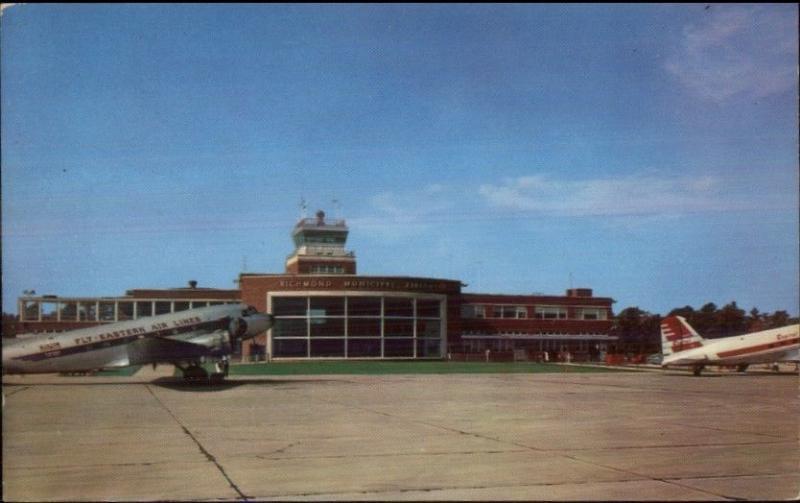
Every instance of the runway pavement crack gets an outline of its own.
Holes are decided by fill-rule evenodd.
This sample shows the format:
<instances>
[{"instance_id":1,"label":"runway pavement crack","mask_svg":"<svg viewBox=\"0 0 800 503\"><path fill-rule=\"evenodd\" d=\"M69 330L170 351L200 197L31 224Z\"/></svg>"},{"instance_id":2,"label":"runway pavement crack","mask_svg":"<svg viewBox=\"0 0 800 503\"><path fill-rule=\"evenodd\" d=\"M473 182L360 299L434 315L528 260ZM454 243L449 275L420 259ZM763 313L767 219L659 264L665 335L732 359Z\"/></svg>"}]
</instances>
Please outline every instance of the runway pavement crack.
<instances>
[{"instance_id":1,"label":"runway pavement crack","mask_svg":"<svg viewBox=\"0 0 800 503\"><path fill-rule=\"evenodd\" d=\"M232 489L238 494L240 501L248 501L252 497L245 495L233 480L229 477L224 468L218 461L214 455L210 453L194 435L152 390L150 386L145 386L148 391L176 422L182 429L187 436L193 441L200 451L217 469L229 484Z\"/></svg>"},{"instance_id":2,"label":"runway pavement crack","mask_svg":"<svg viewBox=\"0 0 800 503\"><path fill-rule=\"evenodd\" d=\"M263 455L256 455L255 458L266 459L270 459L269 456L276 454L283 454L289 449L296 445L300 444L302 442L292 442L278 449L269 452Z\"/></svg>"},{"instance_id":3,"label":"runway pavement crack","mask_svg":"<svg viewBox=\"0 0 800 503\"><path fill-rule=\"evenodd\" d=\"M732 497L705 490L684 485L667 479L645 475L637 472L578 458L569 454L559 453L546 449L538 448L515 442L485 435L418 420L410 419L384 412L371 409L319 398L315 398L316 400L332 404L351 408L385 416L393 419L402 420L424 425L459 434L519 447L532 451L540 453L547 452L552 455L553 454L581 463L614 471L635 477L640 480L653 480L712 495L716 497L732 500L740 500L740 498Z\"/></svg>"},{"instance_id":4,"label":"runway pavement crack","mask_svg":"<svg viewBox=\"0 0 800 503\"><path fill-rule=\"evenodd\" d=\"M604 382L579 381L573 380L558 380L542 378L536 382L564 385L565 384L570 385L594 387L607 388L617 388L621 390L651 394L658 392L670 395L676 395L683 396L691 394L705 396L714 396L717 392L712 389L696 389L688 390L684 389L678 390L672 387L657 383L653 386L634 386L627 384L620 384ZM734 393L731 395L744 396L751 396L753 393ZM731 376L735 378L743 376Z\"/></svg>"},{"instance_id":5,"label":"runway pavement crack","mask_svg":"<svg viewBox=\"0 0 800 503\"><path fill-rule=\"evenodd\" d=\"M730 496L718 493L679 483L674 480L670 479L655 478L654 480L657 480L662 482L680 487L684 489L688 489L701 492L722 498L734 501L744 501L748 499L734 496Z\"/></svg>"},{"instance_id":6,"label":"runway pavement crack","mask_svg":"<svg viewBox=\"0 0 800 503\"><path fill-rule=\"evenodd\" d=\"M459 485L445 485L432 487L400 488L376 489L371 490L349 491L315 492L308 492L274 495L271 497L319 497L323 500L327 497L333 495L345 495L356 494L364 496L397 493L405 494L410 493L430 493L438 491L461 490L487 490L509 488L550 487L556 487L564 485L571 485L594 484L596 481L556 481L552 482L529 483L515 484L505 484ZM638 478L609 481L607 483L622 483L637 482L645 479ZM375 500L382 500L378 496Z\"/></svg>"},{"instance_id":7,"label":"runway pavement crack","mask_svg":"<svg viewBox=\"0 0 800 503\"><path fill-rule=\"evenodd\" d=\"M489 440L504 444L511 445L528 450L533 450L541 452L545 452L545 450L528 446L511 441L509 441L472 432L465 431L441 425L419 420L410 419L384 412L334 401L315 398L316 400L332 404L351 408L380 415L394 419L406 421L427 426L462 435L469 436L485 440Z\"/></svg>"},{"instance_id":8,"label":"runway pavement crack","mask_svg":"<svg viewBox=\"0 0 800 503\"><path fill-rule=\"evenodd\" d=\"M570 448L544 449L542 450L555 452L560 451L580 452L583 451L599 451L597 450L607 451L648 449L669 448L702 447L720 447L741 446L754 445L777 444L782 444L792 442L794 440L772 440L770 441L731 442L715 443L670 444L669 445L655 444L628 446L606 447Z\"/></svg>"},{"instance_id":9,"label":"runway pavement crack","mask_svg":"<svg viewBox=\"0 0 800 503\"><path fill-rule=\"evenodd\" d=\"M167 465L167 462L134 462L130 463L120 463L98 464L87 464L81 465L80 469L107 467L121 467L144 466L148 466ZM35 465L33 466L15 466L12 470L37 470L41 471L43 469L43 465ZM60 465L50 465L46 467L58 469L67 468L75 468L75 466L70 464Z\"/></svg>"},{"instance_id":10,"label":"runway pavement crack","mask_svg":"<svg viewBox=\"0 0 800 503\"><path fill-rule=\"evenodd\" d=\"M797 476L796 472L768 472L764 473L730 474L701 475L697 475L677 477L668 477L667 479L672 481L687 480L702 480L725 479L731 478L760 477L792 476Z\"/></svg>"},{"instance_id":11,"label":"runway pavement crack","mask_svg":"<svg viewBox=\"0 0 800 503\"><path fill-rule=\"evenodd\" d=\"M433 452L388 453L370 454L356 454L336 455L318 456L320 455L304 456L278 457L271 457L269 456L280 451L273 451L266 454L253 456L259 459L276 461L290 459L342 459L365 458L391 458L417 456L423 455L428 456L470 455L478 455L495 454L519 452L526 452L530 449L516 449L512 450L493 450L471 451Z\"/></svg>"},{"instance_id":12,"label":"runway pavement crack","mask_svg":"<svg viewBox=\"0 0 800 503\"><path fill-rule=\"evenodd\" d=\"M9 397L16 394L31 388L31 386L25 386L11 392L6 392L4 389L3 394L8 397Z\"/></svg>"},{"instance_id":13,"label":"runway pavement crack","mask_svg":"<svg viewBox=\"0 0 800 503\"><path fill-rule=\"evenodd\" d=\"M672 423L672 424L685 427L692 428L705 429L722 432L729 433L745 434L758 436L762 436L772 438L784 439L783 435L776 434L752 431L744 431L736 430L725 428L719 428L715 427L692 424Z\"/></svg>"},{"instance_id":14,"label":"runway pavement crack","mask_svg":"<svg viewBox=\"0 0 800 503\"><path fill-rule=\"evenodd\" d=\"M650 476L633 471L620 468L592 461L585 460L566 454L562 454L563 457L582 463L607 469L639 477L644 480L652 480L699 492L730 500L739 501L744 499L742 498L734 497L699 488L678 483L675 479Z\"/></svg>"}]
</instances>

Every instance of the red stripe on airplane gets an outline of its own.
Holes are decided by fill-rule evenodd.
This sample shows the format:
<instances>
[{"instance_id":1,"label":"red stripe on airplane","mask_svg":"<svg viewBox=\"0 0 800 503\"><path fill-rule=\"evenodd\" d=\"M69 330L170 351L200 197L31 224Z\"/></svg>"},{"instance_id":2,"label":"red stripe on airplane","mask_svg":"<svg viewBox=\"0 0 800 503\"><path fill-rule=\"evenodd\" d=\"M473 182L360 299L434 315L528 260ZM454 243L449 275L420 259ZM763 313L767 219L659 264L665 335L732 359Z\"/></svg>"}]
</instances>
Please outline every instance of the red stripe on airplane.
<instances>
[{"instance_id":1,"label":"red stripe on airplane","mask_svg":"<svg viewBox=\"0 0 800 503\"><path fill-rule=\"evenodd\" d=\"M685 344L672 344L672 352L679 352L695 348L702 346L702 342L697 341Z\"/></svg>"},{"instance_id":2,"label":"red stripe on airplane","mask_svg":"<svg viewBox=\"0 0 800 503\"><path fill-rule=\"evenodd\" d=\"M672 332L672 334L668 335L667 338L672 337L678 337L680 338L692 335L690 331L683 325L677 317L668 317L662 322L661 326L662 330L667 330Z\"/></svg>"},{"instance_id":3,"label":"red stripe on airplane","mask_svg":"<svg viewBox=\"0 0 800 503\"><path fill-rule=\"evenodd\" d=\"M666 340L671 341L675 341L684 339L688 339L692 337L692 334L691 334L687 332L687 333L675 335L666 335Z\"/></svg>"},{"instance_id":4,"label":"red stripe on airplane","mask_svg":"<svg viewBox=\"0 0 800 503\"><path fill-rule=\"evenodd\" d=\"M722 352L717 355L723 358L756 352L774 348L788 346L800 343L800 338L796 338L769 343L732 350Z\"/></svg>"}]
</instances>

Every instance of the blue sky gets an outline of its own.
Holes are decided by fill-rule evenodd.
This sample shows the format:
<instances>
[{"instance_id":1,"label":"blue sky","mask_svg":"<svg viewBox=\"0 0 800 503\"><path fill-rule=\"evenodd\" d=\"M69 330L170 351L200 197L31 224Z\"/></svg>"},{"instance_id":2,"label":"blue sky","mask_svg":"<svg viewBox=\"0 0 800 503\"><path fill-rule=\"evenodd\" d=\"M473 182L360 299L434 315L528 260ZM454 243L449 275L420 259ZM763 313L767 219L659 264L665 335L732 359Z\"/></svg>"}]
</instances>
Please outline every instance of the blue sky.
<instances>
[{"instance_id":1,"label":"blue sky","mask_svg":"<svg viewBox=\"0 0 800 503\"><path fill-rule=\"evenodd\" d=\"M184 286L190 278L204 286L232 288L239 272L282 272L301 202L347 220L360 274L460 278L469 292L561 294L571 284L617 300L616 311L632 305L662 315L674 307L736 301L742 308L799 313L797 5L245 5L17 5L2 10L2 283L4 311L11 311L23 290L62 295L119 295L132 288Z\"/></svg>"}]
</instances>

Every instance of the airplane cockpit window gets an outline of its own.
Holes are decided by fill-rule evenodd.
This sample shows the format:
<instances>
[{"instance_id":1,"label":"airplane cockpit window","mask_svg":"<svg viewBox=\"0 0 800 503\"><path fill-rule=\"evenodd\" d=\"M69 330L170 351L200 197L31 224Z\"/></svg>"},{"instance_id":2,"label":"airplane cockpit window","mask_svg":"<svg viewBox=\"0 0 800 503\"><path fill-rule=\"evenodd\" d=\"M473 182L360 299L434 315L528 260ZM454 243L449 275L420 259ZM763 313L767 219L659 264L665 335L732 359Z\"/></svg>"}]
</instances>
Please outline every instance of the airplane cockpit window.
<instances>
[{"instance_id":1,"label":"airplane cockpit window","mask_svg":"<svg viewBox=\"0 0 800 503\"><path fill-rule=\"evenodd\" d=\"M248 306L245 310L241 311L243 316L247 316L255 314L258 312L256 308L252 306Z\"/></svg>"}]
</instances>

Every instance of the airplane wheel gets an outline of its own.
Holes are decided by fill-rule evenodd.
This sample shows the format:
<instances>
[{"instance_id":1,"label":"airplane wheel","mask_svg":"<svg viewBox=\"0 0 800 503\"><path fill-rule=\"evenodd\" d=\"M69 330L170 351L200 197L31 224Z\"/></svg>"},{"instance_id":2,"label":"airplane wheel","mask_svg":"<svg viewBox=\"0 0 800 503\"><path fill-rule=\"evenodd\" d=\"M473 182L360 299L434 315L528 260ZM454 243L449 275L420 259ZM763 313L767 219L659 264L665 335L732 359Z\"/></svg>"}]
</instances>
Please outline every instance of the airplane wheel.
<instances>
[{"instance_id":1,"label":"airplane wheel","mask_svg":"<svg viewBox=\"0 0 800 503\"><path fill-rule=\"evenodd\" d=\"M696 376L700 376L703 369L703 366L697 366L693 368L693 375Z\"/></svg>"},{"instance_id":2,"label":"airplane wheel","mask_svg":"<svg viewBox=\"0 0 800 503\"><path fill-rule=\"evenodd\" d=\"M737 367L737 372L745 372L747 369L749 365L750 364L739 364Z\"/></svg>"},{"instance_id":3,"label":"airplane wheel","mask_svg":"<svg viewBox=\"0 0 800 503\"><path fill-rule=\"evenodd\" d=\"M186 381L193 381L206 380L209 378L208 374L205 369L200 366L193 365L186 368L183 372L183 376Z\"/></svg>"}]
</instances>

